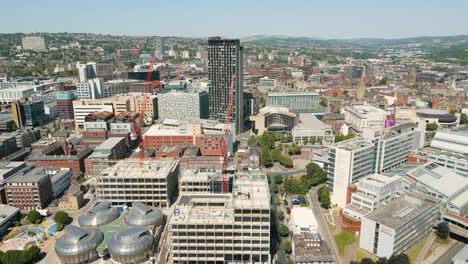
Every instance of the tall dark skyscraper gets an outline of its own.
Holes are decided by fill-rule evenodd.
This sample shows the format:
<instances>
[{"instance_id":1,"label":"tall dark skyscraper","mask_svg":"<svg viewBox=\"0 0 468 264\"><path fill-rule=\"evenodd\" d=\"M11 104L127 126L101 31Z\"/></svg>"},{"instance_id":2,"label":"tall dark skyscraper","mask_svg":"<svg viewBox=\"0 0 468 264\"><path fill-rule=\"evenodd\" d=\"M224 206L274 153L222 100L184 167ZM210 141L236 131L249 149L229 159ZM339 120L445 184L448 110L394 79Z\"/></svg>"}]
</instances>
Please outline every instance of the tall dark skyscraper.
<instances>
[{"instance_id":1,"label":"tall dark skyscraper","mask_svg":"<svg viewBox=\"0 0 468 264\"><path fill-rule=\"evenodd\" d=\"M231 121L235 123L236 134L242 133L243 127L243 48L240 44L240 40L236 39L222 39L219 37L213 37L208 39L208 76L210 84L209 87L209 111L210 119L218 120L224 122L227 110L229 89L232 75L236 76L235 81L233 99L233 105Z\"/></svg>"}]
</instances>

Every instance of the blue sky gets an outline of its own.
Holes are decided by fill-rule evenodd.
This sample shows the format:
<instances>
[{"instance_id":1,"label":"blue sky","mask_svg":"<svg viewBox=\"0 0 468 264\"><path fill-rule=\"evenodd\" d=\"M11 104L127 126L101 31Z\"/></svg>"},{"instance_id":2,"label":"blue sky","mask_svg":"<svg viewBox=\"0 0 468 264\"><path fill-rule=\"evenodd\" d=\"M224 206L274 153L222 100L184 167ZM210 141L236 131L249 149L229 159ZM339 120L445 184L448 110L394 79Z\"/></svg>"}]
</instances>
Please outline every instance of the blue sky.
<instances>
[{"instance_id":1,"label":"blue sky","mask_svg":"<svg viewBox=\"0 0 468 264\"><path fill-rule=\"evenodd\" d=\"M349 38L372 37L397 38L403 37L468 34L468 0L462 0L325 0L167 0L163 1L159 0L42 0L1 0L0 33L21 32L78 32L101 33L119 35L153 35L203 37L214 35L237 37L256 35L277 35L300 36L323 38Z\"/></svg>"}]
</instances>

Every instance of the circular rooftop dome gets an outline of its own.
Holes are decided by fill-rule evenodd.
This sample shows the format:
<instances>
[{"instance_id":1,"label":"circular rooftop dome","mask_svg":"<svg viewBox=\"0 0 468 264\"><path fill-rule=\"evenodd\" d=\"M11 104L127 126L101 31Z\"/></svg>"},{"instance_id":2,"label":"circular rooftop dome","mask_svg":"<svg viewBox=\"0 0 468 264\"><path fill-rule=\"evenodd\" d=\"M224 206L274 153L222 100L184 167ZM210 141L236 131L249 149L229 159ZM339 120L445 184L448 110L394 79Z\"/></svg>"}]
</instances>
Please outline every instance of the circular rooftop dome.
<instances>
[{"instance_id":1,"label":"circular rooftop dome","mask_svg":"<svg viewBox=\"0 0 468 264\"><path fill-rule=\"evenodd\" d=\"M92 227L92 228L107 224L113 221L118 218L120 214L115 207L114 209L109 202L104 202L96 205L90 210L79 217L79 222L80 226L85 227Z\"/></svg>"},{"instance_id":2,"label":"circular rooftop dome","mask_svg":"<svg viewBox=\"0 0 468 264\"><path fill-rule=\"evenodd\" d=\"M98 252L97 254L96 248L100 245L104 238L103 233L97 229L89 230L84 229L73 225L67 225L64 230L64 235L58 239L55 245L55 250L57 255L63 264L70 264L89 263L98 257Z\"/></svg>"},{"instance_id":3,"label":"circular rooftop dome","mask_svg":"<svg viewBox=\"0 0 468 264\"><path fill-rule=\"evenodd\" d=\"M443 110L433 109L428 108L426 109L419 109L416 111L418 116L424 118L437 118L439 123L446 124L448 124L453 123L457 121L457 118L453 115L448 112Z\"/></svg>"},{"instance_id":4,"label":"circular rooftop dome","mask_svg":"<svg viewBox=\"0 0 468 264\"><path fill-rule=\"evenodd\" d=\"M117 262L122 264L139 262L147 259L153 245L153 237L147 229L143 227L131 227L126 229L119 232L109 239L107 246L112 259Z\"/></svg>"},{"instance_id":5,"label":"circular rooftop dome","mask_svg":"<svg viewBox=\"0 0 468 264\"><path fill-rule=\"evenodd\" d=\"M146 226L150 225L159 226L162 224L164 216L161 210L153 207L151 207L139 202L135 202L132 207L129 211L124 217L124 222L129 225L134 226Z\"/></svg>"}]
</instances>

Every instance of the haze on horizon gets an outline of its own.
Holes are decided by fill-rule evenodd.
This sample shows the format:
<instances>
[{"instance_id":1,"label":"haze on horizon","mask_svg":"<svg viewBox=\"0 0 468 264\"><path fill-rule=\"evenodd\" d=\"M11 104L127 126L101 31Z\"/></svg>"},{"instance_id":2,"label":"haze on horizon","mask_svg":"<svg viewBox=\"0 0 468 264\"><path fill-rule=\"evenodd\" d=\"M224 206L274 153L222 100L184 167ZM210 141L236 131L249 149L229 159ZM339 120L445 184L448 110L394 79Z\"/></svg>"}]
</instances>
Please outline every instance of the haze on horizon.
<instances>
[{"instance_id":1,"label":"haze on horizon","mask_svg":"<svg viewBox=\"0 0 468 264\"><path fill-rule=\"evenodd\" d=\"M276 35L310 37L329 39L358 38L400 38L424 36L444 36L468 34L468 15L468 0L449 0L445 1L427 0L395 0L386 2L367 0L350 1L342 0L321 1L301 0L282 1L276 0L248 0L226 1L214 0L194 1L189 0L169 1L152 0L125 1L97 0L68 1L50 0L46 2L30 0L2 2L2 16L0 16L0 33L31 32L75 32L141 36L158 35L162 36L205 37L215 35L235 37L242 37L258 35Z\"/></svg>"}]
</instances>

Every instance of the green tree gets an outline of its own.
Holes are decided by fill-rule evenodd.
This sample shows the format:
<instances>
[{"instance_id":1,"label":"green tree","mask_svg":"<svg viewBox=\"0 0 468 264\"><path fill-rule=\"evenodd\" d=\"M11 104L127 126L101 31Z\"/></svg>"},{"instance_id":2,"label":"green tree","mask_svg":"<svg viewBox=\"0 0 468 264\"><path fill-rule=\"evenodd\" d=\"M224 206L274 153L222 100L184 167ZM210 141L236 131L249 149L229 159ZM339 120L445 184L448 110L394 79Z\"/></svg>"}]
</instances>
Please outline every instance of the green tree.
<instances>
[{"instance_id":1,"label":"green tree","mask_svg":"<svg viewBox=\"0 0 468 264\"><path fill-rule=\"evenodd\" d=\"M468 124L468 116L464 113L463 112L460 116L460 124Z\"/></svg>"},{"instance_id":2,"label":"green tree","mask_svg":"<svg viewBox=\"0 0 468 264\"><path fill-rule=\"evenodd\" d=\"M438 124L434 122L432 123L430 123L426 125L426 130L429 131L436 131L438 128Z\"/></svg>"},{"instance_id":3,"label":"green tree","mask_svg":"<svg viewBox=\"0 0 468 264\"><path fill-rule=\"evenodd\" d=\"M251 135L248 140L248 145L253 145L257 144L257 140L256 136L252 135Z\"/></svg>"},{"instance_id":4,"label":"green tree","mask_svg":"<svg viewBox=\"0 0 468 264\"><path fill-rule=\"evenodd\" d=\"M411 264L408 255L402 253L398 255L392 255L388 260L388 264Z\"/></svg>"},{"instance_id":5,"label":"green tree","mask_svg":"<svg viewBox=\"0 0 468 264\"><path fill-rule=\"evenodd\" d=\"M284 249L285 253L290 254L292 253L292 246L290 241L288 240L286 240L283 244Z\"/></svg>"},{"instance_id":6,"label":"green tree","mask_svg":"<svg viewBox=\"0 0 468 264\"><path fill-rule=\"evenodd\" d=\"M278 219L281 221L283 221L285 217L285 215L283 211L278 211L277 216L278 214Z\"/></svg>"},{"instance_id":7,"label":"green tree","mask_svg":"<svg viewBox=\"0 0 468 264\"><path fill-rule=\"evenodd\" d=\"M276 175L274 178L274 180L275 184L279 185L283 183L283 176L281 175Z\"/></svg>"},{"instance_id":8,"label":"green tree","mask_svg":"<svg viewBox=\"0 0 468 264\"><path fill-rule=\"evenodd\" d=\"M37 223L38 220L41 220L42 217L38 211L34 210L33 210L29 212L27 216L27 220L31 223Z\"/></svg>"},{"instance_id":9,"label":"green tree","mask_svg":"<svg viewBox=\"0 0 468 264\"><path fill-rule=\"evenodd\" d=\"M66 212L62 211L58 211L55 215L54 217L54 221L59 224L66 225L70 222L70 218L68 214Z\"/></svg>"},{"instance_id":10,"label":"green tree","mask_svg":"<svg viewBox=\"0 0 468 264\"><path fill-rule=\"evenodd\" d=\"M328 100L327 99L322 97L321 99L320 97L320 101L319 104L324 107L327 107L328 105Z\"/></svg>"},{"instance_id":11,"label":"green tree","mask_svg":"<svg viewBox=\"0 0 468 264\"><path fill-rule=\"evenodd\" d=\"M387 77L383 77L379 82L379 85L387 85L388 79Z\"/></svg>"},{"instance_id":12,"label":"green tree","mask_svg":"<svg viewBox=\"0 0 468 264\"><path fill-rule=\"evenodd\" d=\"M264 147L262 147L261 150L260 160L262 165L266 167L271 167L273 164L270 151L268 148Z\"/></svg>"},{"instance_id":13,"label":"green tree","mask_svg":"<svg viewBox=\"0 0 468 264\"><path fill-rule=\"evenodd\" d=\"M318 189L318 197L321 207L327 209L331 207L330 193L329 192L325 186L324 186Z\"/></svg>"},{"instance_id":14,"label":"green tree","mask_svg":"<svg viewBox=\"0 0 468 264\"><path fill-rule=\"evenodd\" d=\"M289 228L285 225L282 224L279 229L280 235L284 237L290 236L289 235Z\"/></svg>"},{"instance_id":15,"label":"green tree","mask_svg":"<svg viewBox=\"0 0 468 264\"><path fill-rule=\"evenodd\" d=\"M437 224L435 228L436 232L436 234L439 239L446 240L449 236L450 231L449 226L447 222L441 222Z\"/></svg>"}]
</instances>

